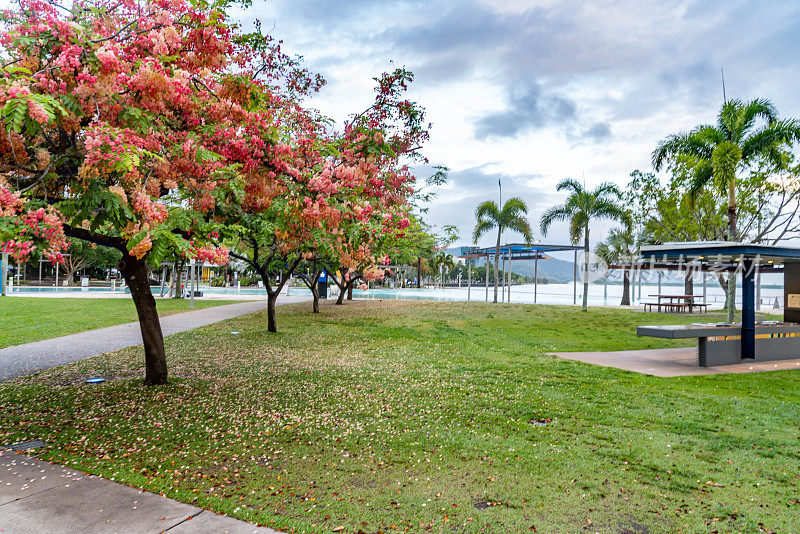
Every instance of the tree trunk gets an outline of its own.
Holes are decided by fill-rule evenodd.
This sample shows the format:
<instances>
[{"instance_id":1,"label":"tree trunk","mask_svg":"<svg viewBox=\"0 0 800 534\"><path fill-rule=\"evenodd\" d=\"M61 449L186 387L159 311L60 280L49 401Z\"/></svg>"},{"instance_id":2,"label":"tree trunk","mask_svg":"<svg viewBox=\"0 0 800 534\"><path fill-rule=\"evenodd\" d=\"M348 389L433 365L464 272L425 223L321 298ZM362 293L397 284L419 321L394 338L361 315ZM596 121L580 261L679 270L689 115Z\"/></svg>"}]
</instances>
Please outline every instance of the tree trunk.
<instances>
[{"instance_id":1,"label":"tree trunk","mask_svg":"<svg viewBox=\"0 0 800 534\"><path fill-rule=\"evenodd\" d=\"M313 300L312 308L314 313L320 313L319 302L320 299L319 288L316 284L313 284L313 287L311 288Z\"/></svg>"},{"instance_id":2,"label":"tree trunk","mask_svg":"<svg viewBox=\"0 0 800 534\"><path fill-rule=\"evenodd\" d=\"M184 265L181 261L176 264L176 270L174 271L175 281L175 291L173 297L175 299L180 299L183 297L182 284L182 276Z\"/></svg>"},{"instance_id":3,"label":"tree trunk","mask_svg":"<svg viewBox=\"0 0 800 534\"><path fill-rule=\"evenodd\" d=\"M147 267L145 262L126 255L119 263L119 268L129 288L136 307L145 353L145 385L161 385L167 383L168 374L163 337L155 300L150 289L147 273Z\"/></svg>"},{"instance_id":4,"label":"tree trunk","mask_svg":"<svg viewBox=\"0 0 800 534\"><path fill-rule=\"evenodd\" d=\"M589 243L589 229L587 225L585 229L584 258L584 277L583 288L582 311L588 311L588 299L589 277L589 254L590 250Z\"/></svg>"},{"instance_id":5,"label":"tree trunk","mask_svg":"<svg viewBox=\"0 0 800 534\"><path fill-rule=\"evenodd\" d=\"M417 275L416 288L420 290L421 284L421 256L418 256L417 269Z\"/></svg>"},{"instance_id":6,"label":"tree trunk","mask_svg":"<svg viewBox=\"0 0 800 534\"><path fill-rule=\"evenodd\" d=\"M348 284L347 293L347 300L353 301L353 285L354 281L352 281Z\"/></svg>"},{"instance_id":7,"label":"tree trunk","mask_svg":"<svg viewBox=\"0 0 800 534\"><path fill-rule=\"evenodd\" d=\"M496 244L494 259L494 294L493 303L498 303L498 279L499 257L499 252L501 241L501 237L502 229L498 224L498 234Z\"/></svg>"},{"instance_id":8,"label":"tree trunk","mask_svg":"<svg viewBox=\"0 0 800 534\"><path fill-rule=\"evenodd\" d=\"M268 314L268 332L275 333L277 332L276 309L276 302L279 292L277 291L268 292L268 304L267 308Z\"/></svg>"},{"instance_id":9,"label":"tree trunk","mask_svg":"<svg viewBox=\"0 0 800 534\"><path fill-rule=\"evenodd\" d=\"M726 296L725 306L724 306L723 310L728 310L728 279L721 273L717 273L717 279L719 284ZM730 277L730 275L727 276Z\"/></svg>"},{"instance_id":10,"label":"tree trunk","mask_svg":"<svg viewBox=\"0 0 800 534\"><path fill-rule=\"evenodd\" d=\"M345 295L346 290L344 286L339 286L339 290L340 288L339 294L337 298L336 305L343 305L343 302Z\"/></svg>"},{"instance_id":11,"label":"tree trunk","mask_svg":"<svg viewBox=\"0 0 800 534\"><path fill-rule=\"evenodd\" d=\"M690 268L685 277L684 284L684 295L694 295L693 272ZM687 303L690 304L692 303L692 299L687 299Z\"/></svg>"},{"instance_id":12,"label":"tree trunk","mask_svg":"<svg viewBox=\"0 0 800 534\"><path fill-rule=\"evenodd\" d=\"M623 269L623 291L621 303L622 306L630 306L630 275L628 269Z\"/></svg>"},{"instance_id":13,"label":"tree trunk","mask_svg":"<svg viewBox=\"0 0 800 534\"><path fill-rule=\"evenodd\" d=\"M735 182L733 178L729 181L728 218L728 241L738 241L737 220L737 212L736 214L737 204L735 194ZM729 273L726 295L726 303L728 322L733 323L735 319L736 273Z\"/></svg>"}]
</instances>

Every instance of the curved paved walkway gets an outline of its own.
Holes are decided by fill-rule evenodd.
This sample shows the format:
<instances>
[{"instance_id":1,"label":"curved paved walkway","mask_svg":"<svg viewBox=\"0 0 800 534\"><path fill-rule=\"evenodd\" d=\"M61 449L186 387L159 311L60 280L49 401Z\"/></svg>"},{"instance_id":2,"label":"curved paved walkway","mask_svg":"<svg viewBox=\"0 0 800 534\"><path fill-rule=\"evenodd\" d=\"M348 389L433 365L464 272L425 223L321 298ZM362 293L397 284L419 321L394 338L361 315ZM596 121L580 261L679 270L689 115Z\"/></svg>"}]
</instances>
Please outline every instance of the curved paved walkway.
<instances>
[{"instance_id":1,"label":"curved paved walkway","mask_svg":"<svg viewBox=\"0 0 800 534\"><path fill-rule=\"evenodd\" d=\"M138 322L133 322L45 340L0 349L0 381L31 374L41 370L77 361L100 354L114 351L141 344L142 340ZM162 331L165 336L194 329L228 319L266 309L266 300L261 300L214 307L200 310L180 313L161 318ZM311 300L309 296L299 295L290 297L280 296L278 300L279 305Z\"/></svg>"}]
</instances>

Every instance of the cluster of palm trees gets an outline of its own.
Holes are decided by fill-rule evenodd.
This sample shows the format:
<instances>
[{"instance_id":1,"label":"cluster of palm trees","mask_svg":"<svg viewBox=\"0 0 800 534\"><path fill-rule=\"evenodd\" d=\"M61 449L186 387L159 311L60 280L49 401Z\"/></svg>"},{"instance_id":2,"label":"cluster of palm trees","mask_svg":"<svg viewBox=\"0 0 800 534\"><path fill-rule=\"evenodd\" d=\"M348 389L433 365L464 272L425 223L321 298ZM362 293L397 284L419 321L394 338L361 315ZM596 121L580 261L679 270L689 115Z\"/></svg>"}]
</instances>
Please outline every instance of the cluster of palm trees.
<instances>
[{"instance_id":1,"label":"cluster of palm trees","mask_svg":"<svg viewBox=\"0 0 800 534\"><path fill-rule=\"evenodd\" d=\"M759 160L766 161L780 168L783 148L800 140L800 124L795 120L779 120L776 108L768 99L756 99L746 102L737 99L724 102L718 115L716 125L701 125L686 133L672 135L663 140L652 154L652 162L655 169L660 170L666 165L682 160L689 160L693 171L690 192L695 194L709 186L727 189L728 241L738 241L736 183L737 175L747 170L748 166ZM729 323L734 321L736 280L728 278L726 305Z\"/></svg>"},{"instance_id":2,"label":"cluster of palm trees","mask_svg":"<svg viewBox=\"0 0 800 534\"><path fill-rule=\"evenodd\" d=\"M439 277L440 284L444 284L445 277L451 273L456 266L455 260L452 254L449 254L444 251L439 251L433 255L429 262L430 268L435 277Z\"/></svg>"},{"instance_id":3,"label":"cluster of palm trees","mask_svg":"<svg viewBox=\"0 0 800 534\"><path fill-rule=\"evenodd\" d=\"M493 292L494 290L493 302L498 303L498 277L501 236L506 229L521 233L527 243L533 242L533 234L526 216L528 212L528 207L522 199L515 197L508 200L501 208L493 201L485 201L478 206L475 214L477 222L473 232L473 240L476 244L481 237L493 229L497 228L497 237L493 265L494 277Z\"/></svg>"},{"instance_id":4,"label":"cluster of palm trees","mask_svg":"<svg viewBox=\"0 0 800 534\"><path fill-rule=\"evenodd\" d=\"M693 173L690 191L694 196L708 186L727 189L728 217L727 241L740 240L737 229L736 177L758 160L780 165L781 149L800 140L800 123L794 120L779 120L774 104L764 99L755 99L748 102L737 100L726 101L722 106L715 125L701 125L686 133L672 135L663 140L652 153L652 163L656 171L678 162L689 163ZM636 235L630 213L624 206L620 189L614 183L606 182L590 190L576 180L569 178L558 183L557 190L569 193L563 204L550 208L541 216L539 228L544 236L555 221L568 221L570 238L575 245L583 241L584 264L582 309L587 310L590 257L590 222L603 218L622 222L622 227L611 230L607 240L597 247L597 254L608 264L629 263L636 253L643 236ZM498 295L497 275L501 236L506 229L523 235L527 243L532 243L532 232L527 219L528 207L521 198L511 198L501 208L493 200L479 204L475 214L477 222L473 234L474 242L491 230L497 228L497 238L494 259L494 303ZM732 322L735 309L735 281L727 283L727 311ZM622 305L630 305L630 271L623 270L624 283Z\"/></svg>"},{"instance_id":5,"label":"cluster of palm trees","mask_svg":"<svg viewBox=\"0 0 800 534\"><path fill-rule=\"evenodd\" d=\"M584 269L582 310L588 310L589 237L591 221L600 218L607 218L623 221L630 227L630 216L621 203L621 192L617 186L611 183L604 183L590 191L574 179L567 178L561 181L557 187L558 192L566 190L569 194L565 202L546 211L540 221L540 230L545 237L553 222L569 220L569 233L573 243L584 242ZM472 236L475 243L484 235L492 229L497 228L497 237L494 258L494 303L498 301L498 266L502 234L506 230L512 230L522 235L529 245L533 240L533 232L527 219L528 207L521 198L511 198L500 209L494 201L486 201L479 205L476 211L477 222Z\"/></svg>"}]
</instances>

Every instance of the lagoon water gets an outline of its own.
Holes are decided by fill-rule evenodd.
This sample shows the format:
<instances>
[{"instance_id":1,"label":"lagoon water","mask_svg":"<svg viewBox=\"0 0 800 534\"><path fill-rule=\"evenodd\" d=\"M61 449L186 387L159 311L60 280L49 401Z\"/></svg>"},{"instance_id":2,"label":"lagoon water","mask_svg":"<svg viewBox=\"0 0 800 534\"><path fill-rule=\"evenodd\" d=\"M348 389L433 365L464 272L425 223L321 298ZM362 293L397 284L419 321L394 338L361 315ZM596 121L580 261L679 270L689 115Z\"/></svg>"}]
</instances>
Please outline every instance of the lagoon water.
<instances>
[{"instance_id":1,"label":"lagoon water","mask_svg":"<svg viewBox=\"0 0 800 534\"><path fill-rule=\"evenodd\" d=\"M356 289L353 293L355 299L396 299L456 301L492 301L494 287L476 286L471 287L435 288L431 286L420 288L382 288L363 290ZM579 281L576 291L571 283L559 283L539 284L538 289L532 284L516 285L511 287L510 302L570 305L574 302L581 303L583 287ZM29 294L75 296L88 292L98 296L125 295L129 290L117 287L115 291L108 287L47 287L15 286L12 294L24 295ZM620 303L623 285L610 283L606 285L593 283L589 287L589 304L597 306L616 306ZM234 298L238 295L244 298L258 298L265 295L264 289L255 287L227 288L200 286L199 290L210 298ZM782 279L764 280L761 290L762 309L772 309L776 297L782 307L783 295ZM655 301L654 295L659 292L657 283L643 283L640 291L638 285L631 284L632 305ZM722 307L725 295L717 282L709 277L706 288L706 301L712 307ZM663 283L660 294L684 294L683 285L676 283ZM294 295L311 294L306 288L294 286L289 291ZM704 295L702 282L698 276L693 290L696 295ZM499 287L498 300L507 301L507 296L503 297L503 290ZM153 294L159 294L160 286L152 286ZM737 292L737 302L741 303L741 288Z\"/></svg>"},{"instance_id":2,"label":"lagoon water","mask_svg":"<svg viewBox=\"0 0 800 534\"><path fill-rule=\"evenodd\" d=\"M382 299L442 300L449 301L487 301L487 293L486 288L473 286L469 291L466 287L458 288L420 288L354 290L354 298ZM579 282L575 298L573 283L539 284L536 292L533 284L511 286L510 303L573 304L574 300L581 304L583 287ZM588 304L599 306L618 306L622 297L623 286L619 284L610 284L606 287L602 284L590 284ZM639 298L639 287L631 286L632 305L656 301L651 295L658 294L658 284L641 284L641 298ZM762 285L761 292L762 308L772 308L776 296L781 306L783 301L783 287L775 285ZM712 306L723 307L725 295L718 283L709 279L706 288L706 301ZM682 284L662 284L661 294L681 295L685 292ZM695 283L694 294L703 295L703 284L699 279ZM488 288L488 301L493 300L493 286ZM737 292L737 301L741 303L741 288ZM497 300L501 300L502 290L499 287Z\"/></svg>"}]
</instances>

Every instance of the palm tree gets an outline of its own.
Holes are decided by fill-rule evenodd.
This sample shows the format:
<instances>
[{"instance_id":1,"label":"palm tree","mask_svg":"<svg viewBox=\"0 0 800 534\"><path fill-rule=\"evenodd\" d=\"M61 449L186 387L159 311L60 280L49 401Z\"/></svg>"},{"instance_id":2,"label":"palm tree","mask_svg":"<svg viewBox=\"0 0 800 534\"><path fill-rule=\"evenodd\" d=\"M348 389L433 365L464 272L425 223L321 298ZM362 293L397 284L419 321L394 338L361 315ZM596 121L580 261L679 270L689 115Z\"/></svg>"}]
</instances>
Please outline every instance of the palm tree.
<instances>
[{"instance_id":1,"label":"palm tree","mask_svg":"<svg viewBox=\"0 0 800 534\"><path fill-rule=\"evenodd\" d=\"M503 230L508 229L522 234L527 244L533 240L531 227L526 217L528 210L526 203L521 199L516 197L507 200L501 210L494 201L485 201L478 206L475 213L477 222L473 234L473 240L476 245L481 237L492 229L497 227L497 238L494 257L494 303L497 303L498 291L498 274L499 252Z\"/></svg>"},{"instance_id":2,"label":"palm tree","mask_svg":"<svg viewBox=\"0 0 800 534\"><path fill-rule=\"evenodd\" d=\"M546 235L552 222L570 219L570 236L574 244L580 243L582 233L584 240L584 286L582 306L583 311L588 310L589 256L589 238L590 234L589 225L591 220L597 218L605 218L620 221L628 226L632 225L630 215L618 201L621 197L621 192L615 184L607 182L590 191L574 179L568 178L561 181L557 187L557 191L568 190L570 194L564 204L552 207L543 214L540 221L541 234Z\"/></svg>"},{"instance_id":3,"label":"palm tree","mask_svg":"<svg viewBox=\"0 0 800 534\"><path fill-rule=\"evenodd\" d=\"M443 285L444 277L445 274L449 274L455 266L455 262L452 254L445 253L444 251L437 252L431 260L431 266L434 272L438 273L440 277L440 285Z\"/></svg>"},{"instance_id":4,"label":"palm tree","mask_svg":"<svg viewBox=\"0 0 800 534\"><path fill-rule=\"evenodd\" d=\"M652 163L658 172L666 163L675 161L680 158L689 158L694 164L690 193L695 194L710 184L727 189L728 203L728 221L727 240L734 241L738 240L737 220L736 175L758 159L763 159L777 165L781 163L779 146L800 140L800 125L794 120L778 120L777 110L768 99L754 99L746 103L737 99L723 103L715 125L701 125L686 133L670 135L659 144L652 154ZM735 278L730 276L727 285L727 298L728 320L733 323L735 308Z\"/></svg>"},{"instance_id":5,"label":"palm tree","mask_svg":"<svg viewBox=\"0 0 800 534\"><path fill-rule=\"evenodd\" d=\"M636 241L635 236L630 228L615 228L610 231L605 242L599 244L596 248L596 253L607 265L618 264L629 264L632 260L638 247ZM621 301L621 306L630 306L630 272L628 268L623 267L623 293Z\"/></svg>"}]
</instances>

